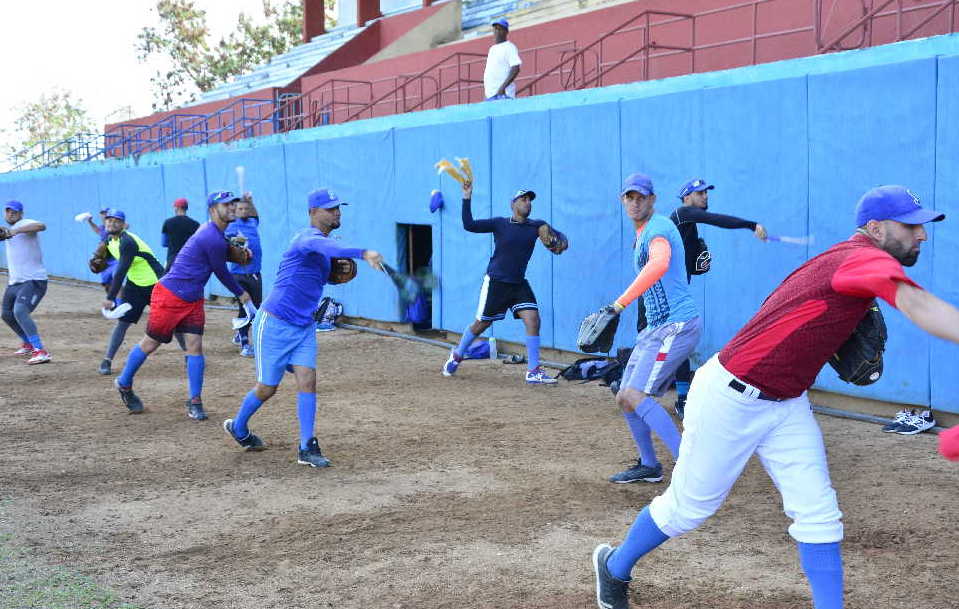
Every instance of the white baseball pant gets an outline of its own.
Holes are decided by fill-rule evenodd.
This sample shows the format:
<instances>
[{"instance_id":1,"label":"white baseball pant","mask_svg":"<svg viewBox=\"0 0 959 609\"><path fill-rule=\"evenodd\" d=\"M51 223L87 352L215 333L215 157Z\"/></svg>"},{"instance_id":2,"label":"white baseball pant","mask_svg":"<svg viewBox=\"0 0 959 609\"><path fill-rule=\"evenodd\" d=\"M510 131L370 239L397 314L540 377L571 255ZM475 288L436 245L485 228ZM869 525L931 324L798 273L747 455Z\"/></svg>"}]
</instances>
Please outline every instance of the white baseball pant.
<instances>
[{"instance_id":1,"label":"white baseball pant","mask_svg":"<svg viewBox=\"0 0 959 609\"><path fill-rule=\"evenodd\" d=\"M746 391L738 392L728 384L736 378L726 370L715 356L696 372L687 400L681 446L669 487L651 502L650 515L664 534L674 537L695 529L720 507L751 456L756 453L781 494L785 513L793 522L787 531L796 541L807 543L828 543L840 541L843 536L843 526L835 492L831 485L821 432L813 415L807 395L779 402L758 399L759 390L745 383Z\"/></svg>"}]
</instances>

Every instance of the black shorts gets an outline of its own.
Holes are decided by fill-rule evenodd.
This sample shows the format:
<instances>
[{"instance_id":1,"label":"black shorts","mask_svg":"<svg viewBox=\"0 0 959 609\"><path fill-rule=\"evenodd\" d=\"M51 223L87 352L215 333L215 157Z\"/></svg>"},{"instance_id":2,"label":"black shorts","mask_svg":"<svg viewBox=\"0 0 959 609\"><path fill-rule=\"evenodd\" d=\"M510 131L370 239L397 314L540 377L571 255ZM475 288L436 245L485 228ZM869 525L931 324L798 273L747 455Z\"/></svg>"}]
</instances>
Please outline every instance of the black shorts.
<instances>
[{"instance_id":1,"label":"black shorts","mask_svg":"<svg viewBox=\"0 0 959 609\"><path fill-rule=\"evenodd\" d=\"M152 294L155 284L147 286L138 286L127 281L124 286L121 292L121 296L122 300L129 303L133 307L118 319L132 324L138 323L146 306L149 305Z\"/></svg>"},{"instance_id":2,"label":"black shorts","mask_svg":"<svg viewBox=\"0 0 959 609\"><path fill-rule=\"evenodd\" d=\"M527 280L517 284L493 280L485 275L476 316L478 320L487 321L495 321L504 319L507 311L512 311L514 318L519 318L518 312L524 310L538 310L536 298Z\"/></svg>"},{"instance_id":3,"label":"black shorts","mask_svg":"<svg viewBox=\"0 0 959 609\"><path fill-rule=\"evenodd\" d=\"M254 306L259 310L262 300L262 278L259 272L254 274L233 274L234 278L237 282L250 296ZM239 312L238 317L246 317L246 312L241 303L239 306Z\"/></svg>"}]
</instances>

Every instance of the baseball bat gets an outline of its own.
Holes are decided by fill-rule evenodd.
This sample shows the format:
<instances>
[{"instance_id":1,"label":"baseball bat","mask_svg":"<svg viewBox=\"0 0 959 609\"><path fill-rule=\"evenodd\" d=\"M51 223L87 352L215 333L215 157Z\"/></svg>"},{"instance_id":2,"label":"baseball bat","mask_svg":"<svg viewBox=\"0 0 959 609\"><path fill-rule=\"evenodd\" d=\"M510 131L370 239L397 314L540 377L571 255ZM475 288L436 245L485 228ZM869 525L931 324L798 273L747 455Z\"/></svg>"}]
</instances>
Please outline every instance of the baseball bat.
<instances>
[{"instance_id":1,"label":"baseball bat","mask_svg":"<svg viewBox=\"0 0 959 609\"><path fill-rule=\"evenodd\" d=\"M800 245L806 245L814 242L814 236L810 235L799 237L768 235L766 240L773 242L779 242Z\"/></svg>"},{"instance_id":2,"label":"baseball bat","mask_svg":"<svg viewBox=\"0 0 959 609\"><path fill-rule=\"evenodd\" d=\"M237 195L243 198L245 191L245 166L235 166L236 177L237 176L238 191Z\"/></svg>"}]
</instances>

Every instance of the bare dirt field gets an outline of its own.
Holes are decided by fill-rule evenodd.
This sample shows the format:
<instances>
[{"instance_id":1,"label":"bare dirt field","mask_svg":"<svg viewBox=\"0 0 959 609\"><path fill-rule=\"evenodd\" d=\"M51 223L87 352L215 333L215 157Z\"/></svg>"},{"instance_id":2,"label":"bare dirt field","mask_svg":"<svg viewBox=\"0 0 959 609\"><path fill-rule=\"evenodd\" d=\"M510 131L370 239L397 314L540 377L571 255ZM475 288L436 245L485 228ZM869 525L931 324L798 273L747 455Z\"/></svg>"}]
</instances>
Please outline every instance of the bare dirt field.
<instances>
[{"instance_id":1,"label":"bare dirt field","mask_svg":"<svg viewBox=\"0 0 959 609\"><path fill-rule=\"evenodd\" d=\"M205 402L211 420L197 423L185 417L186 381L180 351L169 345L147 361L137 378L137 390L148 409L143 416L127 416L108 377L95 374L111 324L98 314L99 291L53 283L35 318L55 361L34 368L11 356L0 357L0 520L14 541L39 561L90 576L126 601L142 608L582 609L595 606L589 555L598 542L620 540L639 509L665 487L661 484L613 485L605 479L635 456L630 437L607 389L595 384L525 387L518 368L493 362L467 362L452 380L439 375L446 354L436 347L346 330L319 335L319 440L335 467L323 471L295 465L295 389L290 378L250 424L269 446L263 453L243 453L220 429L253 383L253 361L240 358L230 340L228 310L208 310ZM936 455L934 436L885 435L872 425L820 416L846 526L847 607L854 609L957 608L959 469ZM634 570L633 605L648 608L790 609L812 606L775 488L754 459L719 514L700 529L666 544ZM117 369L144 326L133 327L115 365ZM6 327L0 329L4 353L17 346Z\"/></svg>"}]
</instances>

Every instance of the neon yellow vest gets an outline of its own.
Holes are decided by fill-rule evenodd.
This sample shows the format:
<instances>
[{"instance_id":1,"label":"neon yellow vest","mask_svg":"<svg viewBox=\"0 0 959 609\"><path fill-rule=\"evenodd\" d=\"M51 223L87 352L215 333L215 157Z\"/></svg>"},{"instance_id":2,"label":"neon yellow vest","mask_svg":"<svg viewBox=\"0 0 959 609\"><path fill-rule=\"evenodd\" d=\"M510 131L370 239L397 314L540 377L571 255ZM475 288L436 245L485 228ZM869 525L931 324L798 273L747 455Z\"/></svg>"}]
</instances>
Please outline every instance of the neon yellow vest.
<instances>
[{"instance_id":1,"label":"neon yellow vest","mask_svg":"<svg viewBox=\"0 0 959 609\"><path fill-rule=\"evenodd\" d=\"M158 276L149 263L142 256L136 255L127 273L127 280L135 285L143 287L154 285L158 280ZM138 254L145 253L155 257L150 247L137 235L125 230L125 234L134 240L138 247ZM111 237L108 241L107 247L109 252L118 262L120 258L120 237Z\"/></svg>"}]
</instances>

